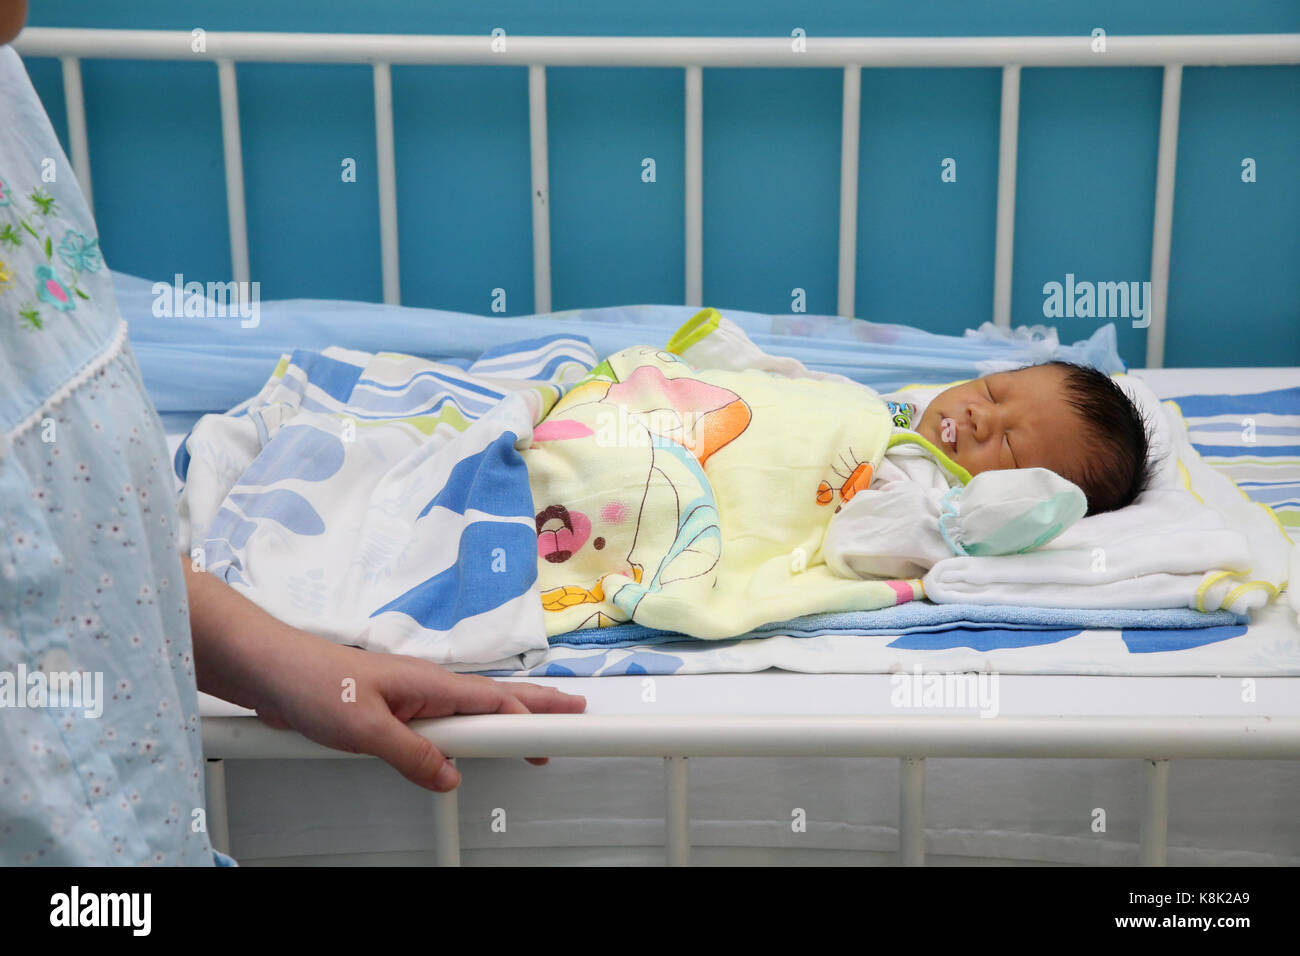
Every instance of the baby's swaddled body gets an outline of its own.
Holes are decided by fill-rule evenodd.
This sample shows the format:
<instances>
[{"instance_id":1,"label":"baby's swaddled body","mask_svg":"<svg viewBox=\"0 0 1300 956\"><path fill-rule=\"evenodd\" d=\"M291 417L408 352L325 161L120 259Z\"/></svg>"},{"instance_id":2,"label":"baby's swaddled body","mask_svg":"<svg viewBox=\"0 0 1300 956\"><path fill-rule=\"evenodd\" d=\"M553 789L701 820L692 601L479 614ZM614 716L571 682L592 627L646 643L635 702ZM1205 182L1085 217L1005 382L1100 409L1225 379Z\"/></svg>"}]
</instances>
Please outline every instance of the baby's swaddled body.
<instances>
[{"instance_id":1,"label":"baby's swaddled body","mask_svg":"<svg viewBox=\"0 0 1300 956\"><path fill-rule=\"evenodd\" d=\"M697 637L722 638L744 633L759 625L817 612L887 607L914 596L912 585L843 577L819 557L830 516L879 465L894 431L887 406L867 390L851 384L776 377L762 370L699 368L668 350L634 346L614 354L566 392L540 424L523 454L537 515L539 581L548 635L630 621Z\"/></svg>"},{"instance_id":2,"label":"baby's swaddled body","mask_svg":"<svg viewBox=\"0 0 1300 956\"><path fill-rule=\"evenodd\" d=\"M673 336L665 350L637 346L615 353L567 392L534 431L534 442L523 453L537 514L539 578L548 635L630 621L706 639L735 636L764 624L818 612L876 609L922 597L919 578L936 560L962 551L966 533L957 496L971 475L914 430L917 404L900 399L888 401L844 377L811 372L795 361L765 355L732 323L708 309Z\"/></svg>"}]
</instances>

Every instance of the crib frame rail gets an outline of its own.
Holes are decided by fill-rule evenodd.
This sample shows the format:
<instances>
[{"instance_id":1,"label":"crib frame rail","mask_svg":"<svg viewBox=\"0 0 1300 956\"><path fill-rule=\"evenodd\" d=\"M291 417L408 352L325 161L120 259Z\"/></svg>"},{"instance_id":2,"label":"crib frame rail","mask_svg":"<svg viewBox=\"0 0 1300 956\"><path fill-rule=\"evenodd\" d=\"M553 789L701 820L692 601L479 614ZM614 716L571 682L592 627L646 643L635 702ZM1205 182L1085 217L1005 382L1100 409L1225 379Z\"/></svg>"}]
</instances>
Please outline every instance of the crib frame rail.
<instances>
[{"instance_id":1,"label":"crib frame rail","mask_svg":"<svg viewBox=\"0 0 1300 956\"><path fill-rule=\"evenodd\" d=\"M656 37L484 36L206 32L198 45L194 32L172 31L27 28L13 44L23 56L58 57L62 63L72 162L88 202L93 196L80 59L207 60L217 64L233 280L249 282L250 274L236 62L368 64L373 68L383 295L386 304L401 303L391 66L396 65L467 65L528 67L535 310L551 312L551 286L546 81L547 66L673 67L685 70L685 305L702 306L703 231L703 68L750 67L838 68L843 71L841 173L837 313L854 315L862 67L1000 67L1002 79L992 322L1009 329L1021 67L1164 67L1155 194L1146 368L1163 366L1182 67L1300 64L1300 34L1106 36L1101 50L1093 36L980 37Z\"/></svg>"},{"instance_id":2,"label":"crib frame rail","mask_svg":"<svg viewBox=\"0 0 1300 956\"><path fill-rule=\"evenodd\" d=\"M550 66L669 67L685 71L685 305L702 305L703 151L703 68L768 67L835 68L843 71L841 176L837 311L854 315L862 68L933 67L1001 68L1002 78L992 321L1009 328L1021 67L1163 67L1151 269L1152 293L1146 367L1163 365L1182 67L1300 64L1300 34L1106 36L1105 53L1096 51L1092 36L909 38L804 37L801 50L791 37L638 37L428 36L207 32L200 51L190 31L27 28L13 44L24 57L58 57L62 65L72 164L88 202L93 199L81 59L211 61L217 66L233 279L248 282L250 274L236 62L369 64L373 71L384 302L401 303L391 66L397 65L467 65L528 67L535 309L551 311L546 69ZM659 756L665 761L666 861L675 866L689 863L688 760L700 756L896 756L899 760L899 860L905 865L924 865L924 762L928 757L1131 758L1143 761L1145 784L1139 863L1162 866L1166 858L1169 761L1177 758L1300 759L1300 718L1148 717L1005 717L994 720L910 715L904 717L498 715L413 722L413 726L451 757L592 756ZM214 846L230 849L224 759L350 758L290 732L271 729L253 717L210 717L202 720L209 826ZM460 863L458 801L454 793L433 797L437 860L450 866Z\"/></svg>"},{"instance_id":3,"label":"crib frame rail","mask_svg":"<svg viewBox=\"0 0 1300 956\"><path fill-rule=\"evenodd\" d=\"M1005 758L1129 758L1142 760L1145 786L1138 863L1147 866L1164 866L1167 848L1169 767L1171 759L1300 759L1300 717L1025 717L873 716L577 715L532 714L452 717L409 724L451 758L499 758L543 754L554 757L656 756L664 758L666 862L671 866L690 865L688 762L690 757L897 757L899 761L899 864L924 866L924 802L925 760L930 757ZM348 759L360 756L320 746L292 732L273 729L253 717L206 717L202 722L209 830L214 846L229 849L228 817L224 779L224 759ZM435 858L440 865L460 865L460 838L457 794L434 794Z\"/></svg>"}]
</instances>

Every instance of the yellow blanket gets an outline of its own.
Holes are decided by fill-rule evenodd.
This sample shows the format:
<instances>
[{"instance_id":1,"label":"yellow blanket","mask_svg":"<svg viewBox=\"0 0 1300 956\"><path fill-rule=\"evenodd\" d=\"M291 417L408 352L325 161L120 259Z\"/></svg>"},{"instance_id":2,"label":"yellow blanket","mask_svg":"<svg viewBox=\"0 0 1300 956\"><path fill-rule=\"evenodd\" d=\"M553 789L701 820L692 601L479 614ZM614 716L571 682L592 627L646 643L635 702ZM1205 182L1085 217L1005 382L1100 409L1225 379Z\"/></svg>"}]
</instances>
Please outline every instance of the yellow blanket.
<instances>
[{"instance_id":1,"label":"yellow blanket","mask_svg":"<svg viewBox=\"0 0 1300 956\"><path fill-rule=\"evenodd\" d=\"M671 352L638 345L613 354L567 392L535 429L533 444L523 452L536 511L540 584L548 635L630 621L699 638L728 638L765 624L819 612L878 609L921 596L920 582L851 580L834 575L821 559L820 549L831 515L869 482L887 447L893 421L886 405L863 387L755 371L698 370Z\"/></svg>"}]
</instances>

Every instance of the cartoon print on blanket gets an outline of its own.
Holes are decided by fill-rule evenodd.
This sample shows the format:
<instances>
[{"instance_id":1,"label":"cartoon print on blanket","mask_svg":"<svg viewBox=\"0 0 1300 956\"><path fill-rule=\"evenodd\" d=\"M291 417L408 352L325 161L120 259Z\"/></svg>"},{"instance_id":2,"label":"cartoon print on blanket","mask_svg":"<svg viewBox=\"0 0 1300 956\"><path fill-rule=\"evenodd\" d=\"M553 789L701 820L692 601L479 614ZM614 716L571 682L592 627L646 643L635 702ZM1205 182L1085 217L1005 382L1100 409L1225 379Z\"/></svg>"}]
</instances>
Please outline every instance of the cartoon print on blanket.
<instances>
[{"instance_id":1,"label":"cartoon print on blanket","mask_svg":"<svg viewBox=\"0 0 1300 956\"><path fill-rule=\"evenodd\" d=\"M844 470L831 466L838 480L836 484L824 480L819 483L816 494L818 505L828 505L835 501L837 491L841 502L833 509L837 514L859 491L869 488L874 476L874 469L871 463L856 460L850 447L848 460L840 458ZM916 404L885 401L894 427L910 430L917 411Z\"/></svg>"},{"instance_id":2,"label":"cartoon print on blanket","mask_svg":"<svg viewBox=\"0 0 1300 956\"><path fill-rule=\"evenodd\" d=\"M593 549L617 564L616 569L642 585L649 535L640 532L643 517L665 514L669 496L675 513L675 535L663 563L647 586L662 586L676 579L705 576L716 567L721 552L717 509L705 494L684 502L680 498L695 475L681 476L679 471L693 472L695 464L702 469L711 455L740 435L751 421L750 407L733 392L695 379L666 379L657 367L646 365L635 368L626 382L598 379L582 383L565 397L563 415L575 415L582 406L601 404L596 416L622 408L630 411L623 454L639 486L633 486L632 501L638 500L635 515L626 500L606 500L595 517L601 534L591 537L592 518L580 510L560 504L546 505L536 516L539 557L553 564L566 563L590 540ZM605 600L603 582L613 571L599 577L592 588L566 584L542 593L543 607L550 612L584 604L597 604ZM594 436L594 430L574 417L559 418L554 414L534 431L534 443ZM667 398L674 415L656 415L656 402ZM599 627L617 622L598 610L593 622Z\"/></svg>"},{"instance_id":3,"label":"cartoon print on blanket","mask_svg":"<svg viewBox=\"0 0 1300 956\"><path fill-rule=\"evenodd\" d=\"M851 384L776 377L764 372L696 369L673 353L637 345L613 354L567 392L534 431L532 444L523 452L535 506L540 588L548 635L633 621L702 638L730 638L760 624L823 611L876 609L919 597L920 582L850 580L834 575L819 556L834 497L846 501L868 483L888 444L894 411L865 389Z\"/></svg>"}]
</instances>

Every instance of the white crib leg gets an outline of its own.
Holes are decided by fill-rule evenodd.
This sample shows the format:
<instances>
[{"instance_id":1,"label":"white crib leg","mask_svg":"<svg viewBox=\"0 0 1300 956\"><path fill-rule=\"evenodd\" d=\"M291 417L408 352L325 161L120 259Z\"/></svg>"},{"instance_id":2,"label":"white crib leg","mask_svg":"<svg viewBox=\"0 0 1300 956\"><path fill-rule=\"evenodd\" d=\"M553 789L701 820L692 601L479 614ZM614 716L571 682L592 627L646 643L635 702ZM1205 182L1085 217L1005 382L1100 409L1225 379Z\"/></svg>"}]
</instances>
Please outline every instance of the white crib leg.
<instances>
[{"instance_id":1,"label":"white crib leg","mask_svg":"<svg viewBox=\"0 0 1300 956\"><path fill-rule=\"evenodd\" d=\"M860 121L861 105L861 66L851 65L844 68L843 78L839 248L837 315L850 319L854 316L856 272Z\"/></svg>"},{"instance_id":2,"label":"white crib leg","mask_svg":"<svg viewBox=\"0 0 1300 956\"><path fill-rule=\"evenodd\" d=\"M684 304L698 308L702 305L702 220L703 195L702 178L702 72L700 66L686 66L685 71L684 138L685 154L684 158L685 168L684 194L685 200L685 277Z\"/></svg>"},{"instance_id":3,"label":"white crib leg","mask_svg":"<svg viewBox=\"0 0 1300 956\"><path fill-rule=\"evenodd\" d=\"M551 267L549 213L549 176L546 74L544 65L533 64L528 67L529 113L534 275L534 313L549 313L552 309Z\"/></svg>"},{"instance_id":4,"label":"white crib leg","mask_svg":"<svg viewBox=\"0 0 1300 956\"><path fill-rule=\"evenodd\" d=\"M434 795L434 807L436 846L436 862L438 866L460 867L461 863L460 856L458 801L457 790L446 793L438 793Z\"/></svg>"},{"instance_id":5,"label":"white crib leg","mask_svg":"<svg viewBox=\"0 0 1300 956\"><path fill-rule=\"evenodd\" d=\"M234 61L224 58L217 59L228 214L233 279L238 282L249 282L250 270L241 137L236 75Z\"/></svg>"},{"instance_id":6,"label":"white crib leg","mask_svg":"<svg viewBox=\"0 0 1300 956\"><path fill-rule=\"evenodd\" d=\"M205 784L206 820L211 846L224 854L230 854L229 823L224 761L220 759L211 759L206 761L205 774Z\"/></svg>"},{"instance_id":7,"label":"white crib leg","mask_svg":"<svg viewBox=\"0 0 1300 956\"><path fill-rule=\"evenodd\" d=\"M1178 64L1166 64L1164 71L1158 146L1151 271L1151 291L1149 297L1146 363L1147 368L1162 368L1164 359L1173 210L1181 92L1182 66Z\"/></svg>"},{"instance_id":8,"label":"white crib leg","mask_svg":"<svg viewBox=\"0 0 1300 956\"><path fill-rule=\"evenodd\" d=\"M381 268L384 302L390 305L400 305L400 283L397 210L395 175L395 160L393 102L391 68L388 63L377 62L373 66L373 80L375 108L379 212L381 247Z\"/></svg>"},{"instance_id":9,"label":"white crib leg","mask_svg":"<svg viewBox=\"0 0 1300 956\"><path fill-rule=\"evenodd\" d=\"M683 756L665 756L666 836L667 864L672 867L689 867L690 846L688 828L688 806L687 799L688 777L687 758Z\"/></svg>"},{"instance_id":10,"label":"white crib leg","mask_svg":"<svg viewBox=\"0 0 1300 956\"><path fill-rule=\"evenodd\" d=\"M916 757L901 757L899 769L899 805L900 809L899 838L900 866L924 866L924 803L925 759Z\"/></svg>"},{"instance_id":11,"label":"white crib leg","mask_svg":"<svg viewBox=\"0 0 1300 956\"><path fill-rule=\"evenodd\" d=\"M88 208L93 212L92 186L90 172L87 130L81 64L79 58L67 56L60 58L62 63L67 121L73 171L80 185Z\"/></svg>"},{"instance_id":12,"label":"white crib leg","mask_svg":"<svg viewBox=\"0 0 1300 956\"><path fill-rule=\"evenodd\" d=\"M1145 762L1145 801L1142 815L1140 841L1140 866L1166 866L1168 807L1168 782L1169 760L1150 760Z\"/></svg>"},{"instance_id":13,"label":"white crib leg","mask_svg":"<svg viewBox=\"0 0 1300 956\"><path fill-rule=\"evenodd\" d=\"M1007 329L1011 328L1011 300L1016 194L1019 109L1020 99L1020 65L1010 64L1003 67L1002 79L995 245L995 269L993 319L995 326Z\"/></svg>"}]
</instances>

